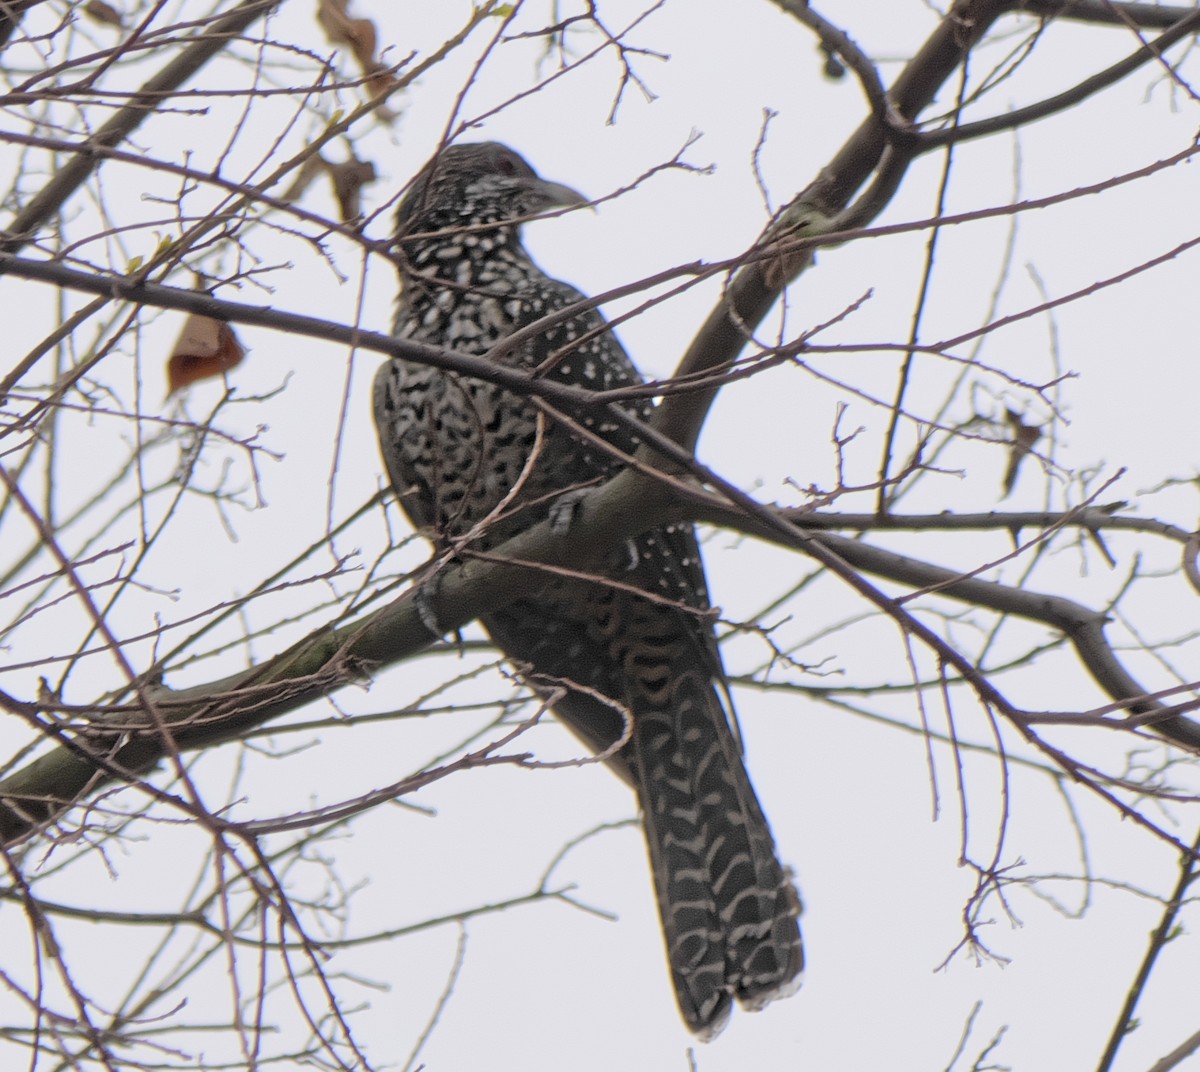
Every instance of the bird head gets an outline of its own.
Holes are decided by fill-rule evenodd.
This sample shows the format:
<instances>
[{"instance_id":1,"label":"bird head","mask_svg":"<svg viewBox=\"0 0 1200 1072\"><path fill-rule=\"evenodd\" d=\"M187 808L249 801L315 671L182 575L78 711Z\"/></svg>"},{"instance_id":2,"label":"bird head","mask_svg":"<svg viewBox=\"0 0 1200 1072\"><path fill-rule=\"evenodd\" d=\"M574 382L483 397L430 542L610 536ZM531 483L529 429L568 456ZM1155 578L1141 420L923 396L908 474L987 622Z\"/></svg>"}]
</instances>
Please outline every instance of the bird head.
<instances>
[{"instance_id":1,"label":"bird head","mask_svg":"<svg viewBox=\"0 0 1200 1072\"><path fill-rule=\"evenodd\" d=\"M588 199L570 187L542 179L521 155L503 144L489 142L451 145L442 150L417 176L397 211L397 235L437 231L457 226L515 221L555 208L588 205Z\"/></svg>"}]
</instances>

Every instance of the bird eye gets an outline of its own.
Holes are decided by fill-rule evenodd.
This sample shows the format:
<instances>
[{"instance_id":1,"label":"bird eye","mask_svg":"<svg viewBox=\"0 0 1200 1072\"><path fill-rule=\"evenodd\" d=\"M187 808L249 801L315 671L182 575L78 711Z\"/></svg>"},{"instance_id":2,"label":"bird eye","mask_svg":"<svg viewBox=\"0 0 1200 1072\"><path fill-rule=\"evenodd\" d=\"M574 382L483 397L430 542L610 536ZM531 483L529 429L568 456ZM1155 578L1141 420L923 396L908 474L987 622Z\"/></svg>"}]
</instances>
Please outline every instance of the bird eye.
<instances>
[{"instance_id":1,"label":"bird eye","mask_svg":"<svg viewBox=\"0 0 1200 1072\"><path fill-rule=\"evenodd\" d=\"M516 161L510 154L504 153L498 157L496 164L496 169L499 174L507 176L512 176L518 173L518 166Z\"/></svg>"}]
</instances>

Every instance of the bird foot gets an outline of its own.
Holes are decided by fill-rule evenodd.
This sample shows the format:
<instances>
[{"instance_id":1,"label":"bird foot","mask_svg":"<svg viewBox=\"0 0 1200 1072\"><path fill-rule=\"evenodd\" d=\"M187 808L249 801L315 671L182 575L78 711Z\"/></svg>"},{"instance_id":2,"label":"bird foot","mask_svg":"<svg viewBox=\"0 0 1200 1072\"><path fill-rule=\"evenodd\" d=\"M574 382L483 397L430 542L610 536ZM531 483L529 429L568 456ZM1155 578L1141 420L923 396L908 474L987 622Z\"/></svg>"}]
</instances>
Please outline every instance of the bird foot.
<instances>
[{"instance_id":1,"label":"bird foot","mask_svg":"<svg viewBox=\"0 0 1200 1072\"><path fill-rule=\"evenodd\" d=\"M548 515L552 534L559 536L565 536L574 524L579 513L583 499L589 494L589 489L577 489L562 494L551 504ZM636 569L639 562L638 546L632 538L625 542L625 548L628 558L624 567L628 572Z\"/></svg>"},{"instance_id":2,"label":"bird foot","mask_svg":"<svg viewBox=\"0 0 1200 1072\"><path fill-rule=\"evenodd\" d=\"M564 536L569 532L578 514L582 501L589 492L589 489L578 489L564 493L551 504L548 516L552 533L557 536Z\"/></svg>"},{"instance_id":3,"label":"bird foot","mask_svg":"<svg viewBox=\"0 0 1200 1072\"><path fill-rule=\"evenodd\" d=\"M413 594L414 605L420 621L435 639L441 638L446 631L440 624L433 604L434 594L438 584L439 573L435 570L416 588Z\"/></svg>"}]
</instances>

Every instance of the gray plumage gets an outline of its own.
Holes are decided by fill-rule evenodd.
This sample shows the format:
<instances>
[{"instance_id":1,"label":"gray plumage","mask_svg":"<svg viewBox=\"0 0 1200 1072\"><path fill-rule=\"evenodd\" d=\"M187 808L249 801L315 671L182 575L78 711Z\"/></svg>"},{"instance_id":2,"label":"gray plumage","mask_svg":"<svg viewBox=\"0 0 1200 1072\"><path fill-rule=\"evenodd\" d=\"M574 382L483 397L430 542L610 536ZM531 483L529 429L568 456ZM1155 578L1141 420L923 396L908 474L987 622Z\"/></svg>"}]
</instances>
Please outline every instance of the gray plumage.
<instances>
[{"instance_id":1,"label":"gray plumage","mask_svg":"<svg viewBox=\"0 0 1200 1072\"><path fill-rule=\"evenodd\" d=\"M528 595L481 619L506 657L531 670L534 687L568 686L554 711L596 751L612 745L624 729L621 713L583 690L596 690L632 714L633 737L611 763L638 791L671 968L681 1011L691 1030L710 1036L723 1024L733 998L754 1009L794 988L803 965L798 899L779 861L716 686L723 681L699 550L691 526L675 525L646 532L616 553L602 571L618 584L549 576ZM488 551L543 518L562 494L601 482L620 468L612 456L553 421L544 422L538 451L538 411L530 401L490 384L395 358L381 368L375 382L375 417L388 474L412 523L441 546L476 529L471 546ZM395 334L481 356L514 331L582 300L578 290L544 275L520 244L519 219L556 207L586 203L574 190L540 179L519 155L500 144L450 146L420 174L400 206L397 223L403 286ZM641 378L597 311L586 309L498 356L497 360L581 387L604 390L641 383ZM635 435L597 410L582 408L570 416L629 455L639 446ZM645 420L654 407L644 401L628 403L628 411ZM497 509L519 479L525 481L513 499Z\"/></svg>"}]
</instances>

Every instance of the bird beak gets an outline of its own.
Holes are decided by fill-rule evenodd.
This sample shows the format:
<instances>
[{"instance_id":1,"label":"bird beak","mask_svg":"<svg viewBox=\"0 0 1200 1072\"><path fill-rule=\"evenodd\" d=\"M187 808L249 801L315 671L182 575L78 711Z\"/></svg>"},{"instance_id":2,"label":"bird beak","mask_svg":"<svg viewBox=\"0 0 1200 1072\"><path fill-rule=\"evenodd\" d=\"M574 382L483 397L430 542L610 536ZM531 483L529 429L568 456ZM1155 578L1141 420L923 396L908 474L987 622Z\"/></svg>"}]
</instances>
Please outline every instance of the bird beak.
<instances>
[{"instance_id":1,"label":"bird beak","mask_svg":"<svg viewBox=\"0 0 1200 1072\"><path fill-rule=\"evenodd\" d=\"M542 211L557 208L568 208L590 206L590 200L582 194L568 186L539 179L531 185L530 207L536 211Z\"/></svg>"}]
</instances>

